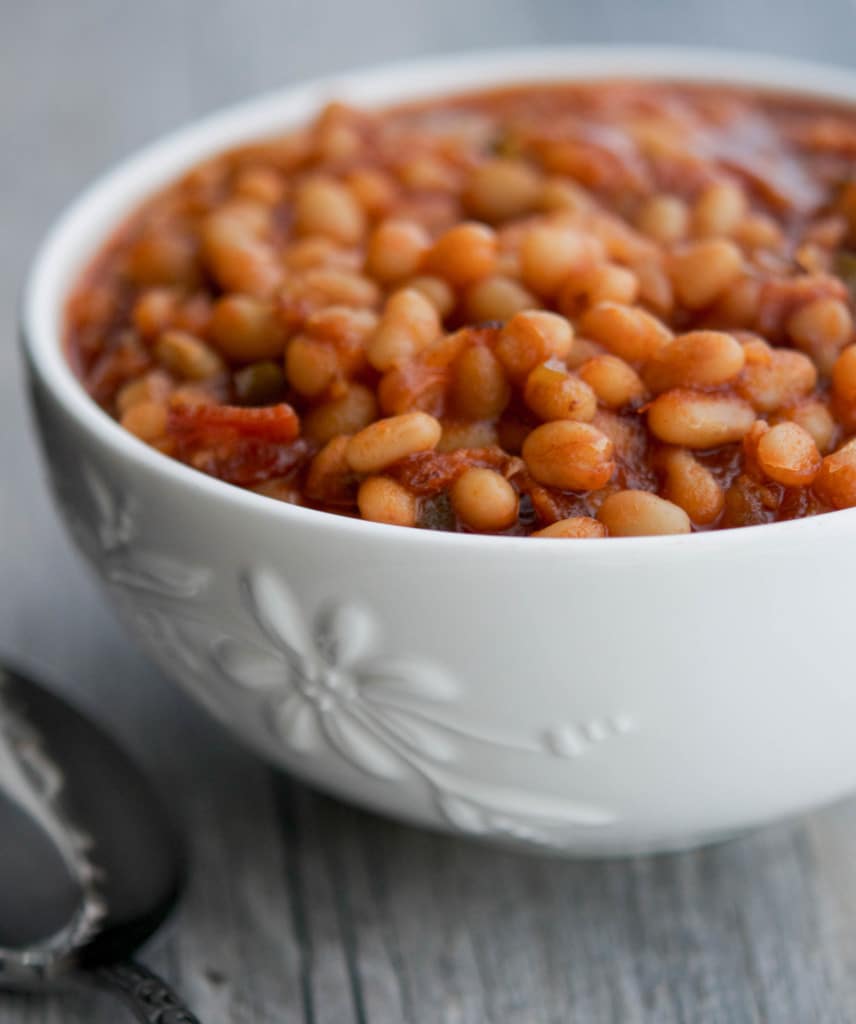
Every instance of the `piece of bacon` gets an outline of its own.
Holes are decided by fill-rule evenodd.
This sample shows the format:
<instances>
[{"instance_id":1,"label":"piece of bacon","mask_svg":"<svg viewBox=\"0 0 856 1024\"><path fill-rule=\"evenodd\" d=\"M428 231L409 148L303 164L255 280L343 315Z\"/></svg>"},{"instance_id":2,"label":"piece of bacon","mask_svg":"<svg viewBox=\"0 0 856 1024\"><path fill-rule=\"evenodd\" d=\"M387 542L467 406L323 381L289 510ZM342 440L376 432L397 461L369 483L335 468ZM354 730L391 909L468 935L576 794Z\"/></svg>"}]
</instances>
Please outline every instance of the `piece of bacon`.
<instances>
[{"instance_id":1,"label":"piece of bacon","mask_svg":"<svg viewBox=\"0 0 856 1024\"><path fill-rule=\"evenodd\" d=\"M189 437L215 439L229 434L283 444L288 444L298 437L300 430L299 418L294 409L286 403L263 407L249 407L200 403L179 405L170 410L169 426L172 433Z\"/></svg>"},{"instance_id":2,"label":"piece of bacon","mask_svg":"<svg viewBox=\"0 0 856 1024\"><path fill-rule=\"evenodd\" d=\"M300 424L296 413L290 405L282 403L276 406L252 408L206 404L177 406L170 411L168 429L175 457L212 476L242 486L252 486L270 479L287 475L305 462L310 453L310 445L299 437Z\"/></svg>"}]
</instances>

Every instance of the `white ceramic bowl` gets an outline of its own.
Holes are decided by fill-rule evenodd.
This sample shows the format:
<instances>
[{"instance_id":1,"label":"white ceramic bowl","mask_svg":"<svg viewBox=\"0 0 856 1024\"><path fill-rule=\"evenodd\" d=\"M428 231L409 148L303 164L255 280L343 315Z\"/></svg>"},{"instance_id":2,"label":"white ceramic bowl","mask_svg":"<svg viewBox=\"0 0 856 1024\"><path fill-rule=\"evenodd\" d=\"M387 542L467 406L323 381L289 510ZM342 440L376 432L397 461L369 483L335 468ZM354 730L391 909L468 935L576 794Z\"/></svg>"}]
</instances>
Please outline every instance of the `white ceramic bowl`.
<instances>
[{"instance_id":1,"label":"white ceramic bowl","mask_svg":"<svg viewBox=\"0 0 856 1024\"><path fill-rule=\"evenodd\" d=\"M95 184L59 221L37 256L23 301L23 328L37 414L53 486L68 524L122 619L154 659L257 750L324 789L382 812L425 825L576 854L614 854L671 849L711 840L836 799L856 786L856 681L853 677L853 582L856 577L856 510L770 526L701 535L571 542L456 535L376 525L288 506L213 480L147 448L96 407L75 380L60 351L62 308L71 283L111 229L145 196L209 153L303 120L332 96L372 105L516 80L640 76L761 84L856 101L856 74L776 59L682 50L584 48L502 53L413 62L290 88L203 121L143 151Z\"/></svg>"}]
</instances>

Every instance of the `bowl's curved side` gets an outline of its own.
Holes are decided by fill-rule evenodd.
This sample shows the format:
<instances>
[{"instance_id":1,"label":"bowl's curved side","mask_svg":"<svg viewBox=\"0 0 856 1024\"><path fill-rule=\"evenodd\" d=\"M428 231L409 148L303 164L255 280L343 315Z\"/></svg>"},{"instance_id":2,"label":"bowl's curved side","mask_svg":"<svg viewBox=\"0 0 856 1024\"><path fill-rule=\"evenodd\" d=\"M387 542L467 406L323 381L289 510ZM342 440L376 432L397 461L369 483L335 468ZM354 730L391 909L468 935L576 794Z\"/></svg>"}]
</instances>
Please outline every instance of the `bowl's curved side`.
<instances>
[{"instance_id":1,"label":"bowl's curved side","mask_svg":"<svg viewBox=\"0 0 856 1024\"><path fill-rule=\"evenodd\" d=\"M85 395L61 357L58 328L68 284L123 209L202 154L304 115L325 96L340 90L368 102L485 84L498 78L622 74L722 77L784 87L798 79L792 62L757 65L723 56L706 58L620 51L516 55L425 64L303 88L206 122L134 159L74 206L45 245L25 295L23 323L38 422L53 486L68 525L123 620L160 665L259 751L328 790L376 809L426 825L580 854L675 848L742 829L836 798L856 785L850 723L856 712L856 691L844 670L850 655L849 589L856 570L855 512L717 535L570 543L432 534L361 523L282 505L204 477L146 448L103 414ZM814 70L817 91L856 98L856 76Z\"/></svg>"},{"instance_id":2,"label":"bowl's curved side","mask_svg":"<svg viewBox=\"0 0 856 1024\"><path fill-rule=\"evenodd\" d=\"M199 503L198 495L149 468L135 468L77 423L36 379L36 408L56 496L73 535L98 575L118 613L154 659L224 722L267 756L325 789L378 810L422 824L579 854L663 850L726 834L836 798L856 785L852 736L856 691L842 667L850 658L848 587L856 572L856 549L845 530L813 533L801 546L761 545L748 563L738 556L663 548L657 556L602 560L590 545L563 562L495 558L496 548L461 549L453 564L418 546L390 545L372 535L356 548L346 534L323 533L312 520L287 524L262 505L239 519L227 505Z\"/></svg>"}]
</instances>

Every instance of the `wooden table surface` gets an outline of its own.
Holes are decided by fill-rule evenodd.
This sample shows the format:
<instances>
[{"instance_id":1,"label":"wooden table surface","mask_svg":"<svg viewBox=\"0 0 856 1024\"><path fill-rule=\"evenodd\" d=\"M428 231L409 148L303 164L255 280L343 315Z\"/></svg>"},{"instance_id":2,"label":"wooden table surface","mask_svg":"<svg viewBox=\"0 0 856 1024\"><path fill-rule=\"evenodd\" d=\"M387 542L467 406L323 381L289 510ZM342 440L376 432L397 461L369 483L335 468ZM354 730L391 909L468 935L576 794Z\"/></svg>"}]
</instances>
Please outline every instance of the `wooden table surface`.
<instances>
[{"instance_id":1,"label":"wooden table surface","mask_svg":"<svg viewBox=\"0 0 856 1024\"><path fill-rule=\"evenodd\" d=\"M749 47L855 64L856 7L846 1L762 0L615 0L601 5L578 0L311 0L3 0L0 47L0 303L6 327L0 371L0 649L66 689L112 727L148 766L187 830L193 859L192 885L176 920L146 952L145 960L175 983L206 1024L434 1024L544 1024L548 1022L850 1024L856 1020L856 805L852 802L724 846L682 856L610 863L565 862L513 855L403 827L334 803L262 765L182 697L125 639L64 537L47 497L31 435L14 335L15 294L36 241L59 207L104 167L147 139L221 104L311 74L414 53L545 41L677 41ZM125 1018L112 1002L89 996L49 999L0 996L0 1022L108 1024Z\"/></svg>"}]
</instances>

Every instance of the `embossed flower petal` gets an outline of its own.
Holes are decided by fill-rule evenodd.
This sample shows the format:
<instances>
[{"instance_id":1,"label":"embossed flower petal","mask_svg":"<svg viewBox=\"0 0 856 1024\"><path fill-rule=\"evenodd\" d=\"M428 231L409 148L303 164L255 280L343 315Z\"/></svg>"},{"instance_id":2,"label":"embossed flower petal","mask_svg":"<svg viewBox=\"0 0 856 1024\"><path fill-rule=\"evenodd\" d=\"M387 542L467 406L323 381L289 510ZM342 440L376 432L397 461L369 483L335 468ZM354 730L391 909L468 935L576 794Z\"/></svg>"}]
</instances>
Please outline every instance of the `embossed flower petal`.
<instances>
[{"instance_id":1,"label":"embossed flower petal","mask_svg":"<svg viewBox=\"0 0 856 1024\"><path fill-rule=\"evenodd\" d=\"M416 702L448 702L458 696L458 687L446 672L431 664L415 658L384 656L360 661L354 668L362 694L366 699L404 709Z\"/></svg>"},{"instance_id":2,"label":"embossed flower petal","mask_svg":"<svg viewBox=\"0 0 856 1024\"><path fill-rule=\"evenodd\" d=\"M271 641L296 662L305 662L314 656L311 641L301 609L288 586L274 573L266 569L256 569L246 575L242 582L245 596L251 613L260 627Z\"/></svg>"},{"instance_id":3,"label":"embossed flower petal","mask_svg":"<svg viewBox=\"0 0 856 1024\"><path fill-rule=\"evenodd\" d=\"M374 620L366 609L351 603L333 602L320 610L315 621L315 642L319 652L327 663L336 667L349 667L355 664L358 660L369 656L374 648L377 632Z\"/></svg>"},{"instance_id":4,"label":"embossed flower petal","mask_svg":"<svg viewBox=\"0 0 856 1024\"><path fill-rule=\"evenodd\" d=\"M406 766L406 761L369 728L352 715L339 710L321 713L322 726L331 744L354 766L370 774L384 778L394 778L401 777Z\"/></svg>"},{"instance_id":5,"label":"embossed flower petal","mask_svg":"<svg viewBox=\"0 0 856 1024\"><path fill-rule=\"evenodd\" d=\"M373 717L383 726L391 732L412 751L436 761L449 761L453 759L455 751L447 729L443 725L419 717L409 711L378 705L372 709Z\"/></svg>"},{"instance_id":6,"label":"embossed flower petal","mask_svg":"<svg viewBox=\"0 0 856 1024\"><path fill-rule=\"evenodd\" d=\"M314 753L320 750L324 742L317 712L313 706L303 698L299 692L295 691L275 708L275 720L278 731L288 745L293 749L303 753Z\"/></svg>"},{"instance_id":7,"label":"embossed flower petal","mask_svg":"<svg viewBox=\"0 0 856 1024\"><path fill-rule=\"evenodd\" d=\"M292 674L289 664L281 657L277 657L274 653L257 646L223 637L212 646L211 657L216 667L238 686L251 689L286 689L292 685Z\"/></svg>"}]
</instances>

